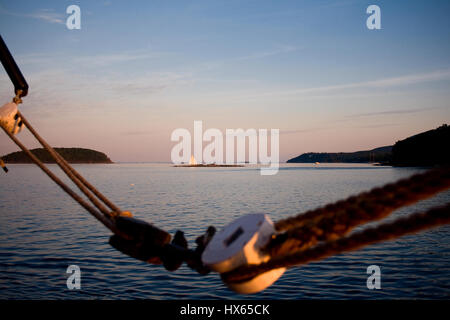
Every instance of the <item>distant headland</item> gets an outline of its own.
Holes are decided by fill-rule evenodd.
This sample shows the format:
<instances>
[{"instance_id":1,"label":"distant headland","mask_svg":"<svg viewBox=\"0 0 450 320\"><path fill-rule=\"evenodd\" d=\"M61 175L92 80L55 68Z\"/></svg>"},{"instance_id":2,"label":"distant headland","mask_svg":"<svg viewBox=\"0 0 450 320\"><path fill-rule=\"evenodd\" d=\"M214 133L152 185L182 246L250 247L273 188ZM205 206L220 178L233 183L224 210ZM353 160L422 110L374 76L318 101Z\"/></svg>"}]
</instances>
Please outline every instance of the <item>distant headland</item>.
<instances>
[{"instance_id":1,"label":"distant headland","mask_svg":"<svg viewBox=\"0 0 450 320\"><path fill-rule=\"evenodd\" d=\"M376 163L385 165L400 166L425 166L450 165L450 149L448 146L450 142L450 126L445 124L437 128L424 132L418 134L396 142L394 146L387 146L364 151L360 151L347 153L304 153L294 158L288 160L287 163L370 163Z\"/></svg>"},{"instance_id":2,"label":"distant headland","mask_svg":"<svg viewBox=\"0 0 450 320\"><path fill-rule=\"evenodd\" d=\"M91 164L108 164L113 163L106 154L95 150L80 148L54 148L64 159L70 163ZM14 152L1 157L5 163L32 163L28 156L22 151L17 151L19 152ZM55 163L54 159L50 155L45 149L41 148L29 150L39 159L45 163Z\"/></svg>"},{"instance_id":3,"label":"distant headland","mask_svg":"<svg viewBox=\"0 0 450 320\"><path fill-rule=\"evenodd\" d=\"M315 153L311 152L302 154L294 158L288 160L287 163L317 163L315 162L324 163L359 163L382 162L388 162L391 160L392 146L386 146L384 147L376 148L371 150L351 152L346 153L342 152L336 153Z\"/></svg>"},{"instance_id":4,"label":"distant headland","mask_svg":"<svg viewBox=\"0 0 450 320\"><path fill-rule=\"evenodd\" d=\"M392 164L396 166L425 166L446 165L450 165L450 126L445 124L435 129L423 132L405 139L397 142L393 147L392 154Z\"/></svg>"}]
</instances>

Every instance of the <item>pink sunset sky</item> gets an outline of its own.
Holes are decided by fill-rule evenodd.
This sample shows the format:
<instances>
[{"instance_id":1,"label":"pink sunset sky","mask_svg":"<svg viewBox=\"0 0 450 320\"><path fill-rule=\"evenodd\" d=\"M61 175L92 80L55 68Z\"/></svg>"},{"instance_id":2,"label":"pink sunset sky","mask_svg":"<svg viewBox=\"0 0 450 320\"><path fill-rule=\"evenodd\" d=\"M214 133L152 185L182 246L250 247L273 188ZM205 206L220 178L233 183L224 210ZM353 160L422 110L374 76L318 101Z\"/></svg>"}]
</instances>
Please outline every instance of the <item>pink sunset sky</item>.
<instances>
[{"instance_id":1,"label":"pink sunset sky","mask_svg":"<svg viewBox=\"0 0 450 320\"><path fill-rule=\"evenodd\" d=\"M313 1L273 4L262 2L242 3L231 1L226 4L206 1L172 3L140 2L136 4L112 1L100 2L79 1L82 14L81 30L68 30L65 24L67 3L54 1L32 2L10 2L0 1L0 30L31 88L20 109L28 119L54 147L88 147L104 152L115 162L169 162L171 149L177 143L169 141L172 130L185 127L192 132L194 120L202 120L204 128L233 129L280 129L280 162L305 152L348 152L390 145L409 136L450 122L450 60L448 2L439 2L433 7L412 0L407 11L398 3L381 2L382 30L366 29L366 1ZM12 86L5 72L0 72L0 102L7 103L13 96ZM16 151L17 147L4 135L0 135L0 154ZM37 147L26 132L20 137L32 147Z\"/></svg>"}]
</instances>

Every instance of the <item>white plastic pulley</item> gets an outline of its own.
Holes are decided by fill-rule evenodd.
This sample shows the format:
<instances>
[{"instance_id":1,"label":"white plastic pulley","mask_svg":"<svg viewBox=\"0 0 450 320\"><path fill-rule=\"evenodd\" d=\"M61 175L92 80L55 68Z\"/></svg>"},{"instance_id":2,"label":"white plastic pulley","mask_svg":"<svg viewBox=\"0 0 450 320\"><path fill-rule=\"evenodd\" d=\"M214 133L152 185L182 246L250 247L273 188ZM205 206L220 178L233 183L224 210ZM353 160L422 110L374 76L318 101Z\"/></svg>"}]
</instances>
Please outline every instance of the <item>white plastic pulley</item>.
<instances>
[{"instance_id":1,"label":"white plastic pulley","mask_svg":"<svg viewBox=\"0 0 450 320\"><path fill-rule=\"evenodd\" d=\"M19 126L20 118L16 118L17 110L17 104L12 102L8 103L7 103L0 108L0 126L2 127L9 132L13 134L19 133L22 127L23 126Z\"/></svg>"},{"instance_id":2,"label":"white plastic pulley","mask_svg":"<svg viewBox=\"0 0 450 320\"><path fill-rule=\"evenodd\" d=\"M274 224L266 214L250 214L239 218L214 235L202 254L202 262L213 270L222 273L230 271L238 267L249 264L258 264L269 261L270 256L262 250L268 243L275 232ZM225 283L229 288L236 292L246 294L259 292L274 283L284 272L286 268L279 268L261 274L246 282L232 283Z\"/></svg>"}]
</instances>

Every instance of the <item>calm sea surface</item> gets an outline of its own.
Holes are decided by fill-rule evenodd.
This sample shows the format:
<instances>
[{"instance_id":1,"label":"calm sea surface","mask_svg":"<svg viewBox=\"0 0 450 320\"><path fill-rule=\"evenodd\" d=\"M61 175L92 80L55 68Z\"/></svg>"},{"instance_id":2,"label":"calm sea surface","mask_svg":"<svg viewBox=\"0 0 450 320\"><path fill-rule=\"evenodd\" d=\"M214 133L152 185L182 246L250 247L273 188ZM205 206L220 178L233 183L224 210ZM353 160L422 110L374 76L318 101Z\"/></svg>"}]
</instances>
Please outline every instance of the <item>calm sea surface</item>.
<instances>
[{"instance_id":1,"label":"calm sea surface","mask_svg":"<svg viewBox=\"0 0 450 320\"><path fill-rule=\"evenodd\" d=\"M133 259L115 250L108 245L109 232L99 223L48 179L37 167L30 165L10 165L8 174L0 173L0 299L250 299L347 299L450 298L450 227L446 226L396 240L375 245L353 252L288 270L276 283L262 292L252 295L238 295L229 290L215 272L202 277L184 265L172 274L160 266L150 265ZM261 176L258 168L175 168L167 164L113 164L109 165L75 165L76 169L124 210L132 211L136 217L151 222L173 234L178 229L183 230L192 248L195 239L211 225L220 228L241 215L257 212L267 213L275 221L416 173L422 169L379 167L360 165L283 165L278 174L273 176ZM450 191L436 197L396 212L393 218L435 205L450 201ZM381 290L372 291L366 288L366 268L373 263L381 268ZM81 268L81 290L68 290L66 286L66 268L74 263ZM58 171L57 166L51 165L52 170Z\"/></svg>"}]
</instances>

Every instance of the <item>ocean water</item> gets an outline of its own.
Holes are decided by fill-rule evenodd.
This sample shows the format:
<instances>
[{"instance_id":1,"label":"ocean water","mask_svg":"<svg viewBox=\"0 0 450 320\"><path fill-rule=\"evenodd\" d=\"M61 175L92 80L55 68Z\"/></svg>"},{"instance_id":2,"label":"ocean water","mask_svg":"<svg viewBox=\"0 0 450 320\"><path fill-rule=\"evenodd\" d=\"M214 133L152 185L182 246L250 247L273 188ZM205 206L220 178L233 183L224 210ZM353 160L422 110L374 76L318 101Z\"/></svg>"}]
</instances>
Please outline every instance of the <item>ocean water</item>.
<instances>
[{"instance_id":1,"label":"ocean water","mask_svg":"<svg viewBox=\"0 0 450 320\"><path fill-rule=\"evenodd\" d=\"M351 253L346 253L317 262L289 269L276 283L260 293L249 295L240 295L229 290L221 281L217 273L201 276L184 265L175 272L168 272L161 266L147 264L129 257L117 251L108 244L110 232L105 228L47 178L38 168L32 165L10 165L8 174L0 173L0 299L275 299L395 299L412 298L450 299L450 226L445 226L392 241L376 244ZM212 224L218 229L246 213L267 213L275 221L422 171L420 168L398 168L343 164L315 165L290 164L282 165L278 174L273 176L261 176L258 168L175 168L168 164L112 164L108 165L75 165L76 169L124 210L129 210L138 218L151 222L173 234L177 230L183 230L192 248L195 239ZM450 192L445 192L433 198L395 212L390 219L450 201ZM376 264L381 268L381 290L370 290L366 288L367 266ZM66 285L68 265L78 265L81 270L81 290L69 290ZM60 172L56 165L49 165L53 171Z\"/></svg>"}]
</instances>

